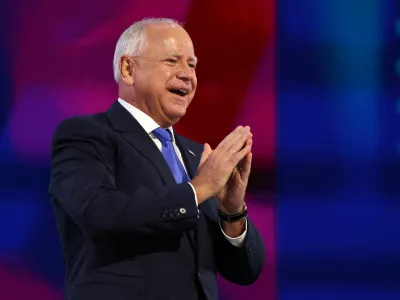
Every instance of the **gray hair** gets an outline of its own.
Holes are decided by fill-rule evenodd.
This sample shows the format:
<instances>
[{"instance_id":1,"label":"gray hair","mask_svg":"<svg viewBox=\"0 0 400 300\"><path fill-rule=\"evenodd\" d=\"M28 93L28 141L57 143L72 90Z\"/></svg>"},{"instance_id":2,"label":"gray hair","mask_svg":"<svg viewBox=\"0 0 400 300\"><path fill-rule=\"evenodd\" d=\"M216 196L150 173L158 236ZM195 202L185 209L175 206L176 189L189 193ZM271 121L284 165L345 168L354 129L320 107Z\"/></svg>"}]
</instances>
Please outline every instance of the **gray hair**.
<instances>
[{"instance_id":1,"label":"gray hair","mask_svg":"<svg viewBox=\"0 0 400 300\"><path fill-rule=\"evenodd\" d=\"M120 67L119 69L120 58L124 55L140 55L143 50L146 43L146 30L148 25L164 25L172 27L182 26L178 21L168 18L146 18L132 24L131 26L124 31L118 40L116 45L113 62L114 79L118 83L120 76Z\"/></svg>"}]
</instances>

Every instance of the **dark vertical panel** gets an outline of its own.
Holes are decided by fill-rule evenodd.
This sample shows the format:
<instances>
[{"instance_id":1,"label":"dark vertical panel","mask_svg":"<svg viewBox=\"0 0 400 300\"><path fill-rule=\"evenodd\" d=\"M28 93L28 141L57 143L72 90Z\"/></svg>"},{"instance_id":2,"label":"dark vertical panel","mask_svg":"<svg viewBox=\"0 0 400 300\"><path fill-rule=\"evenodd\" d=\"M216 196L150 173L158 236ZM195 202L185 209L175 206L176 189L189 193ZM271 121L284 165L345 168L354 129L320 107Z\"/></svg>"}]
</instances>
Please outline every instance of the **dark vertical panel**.
<instances>
[{"instance_id":1,"label":"dark vertical panel","mask_svg":"<svg viewBox=\"0 0 400 300\"><path fill-rule=\"evenodd\" d=\"M6 13L10 10L8 4L7 6L7 1L0 1L0 129L4 126L7 111L11 101L11 90L10 63L10 58L8 50L9 50L8 45L10 32L6 25L9 23L9 15Z\"/></svg>"},{"instance_id":2,"label":"dark vertical panel","mask_svg":"<svg viewBox=\"0 0 400 300\"><path fill-rule=\"evenodd\" d=\"M323 1L311 0L296 2L284 0L278 2L278 32L277 36L278 74L278 184L279 188L278 207L278 266L279 299L398 299L400 295L400 258L400 240L398 236L400 205L398 198L399 177L398 128L395 97L399 98L393 73L395 58L398 54L398 39L394 37L395 12L398 7L398 1Z\"/></svg>"}]
</instances>

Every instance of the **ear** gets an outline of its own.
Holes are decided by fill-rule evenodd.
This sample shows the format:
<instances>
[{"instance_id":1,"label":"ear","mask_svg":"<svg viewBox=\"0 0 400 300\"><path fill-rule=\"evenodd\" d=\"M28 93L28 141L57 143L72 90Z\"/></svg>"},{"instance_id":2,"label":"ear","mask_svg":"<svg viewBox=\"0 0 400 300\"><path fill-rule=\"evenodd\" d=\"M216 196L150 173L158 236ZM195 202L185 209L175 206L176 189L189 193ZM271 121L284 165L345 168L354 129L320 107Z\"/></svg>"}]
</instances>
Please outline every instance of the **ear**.
<instances>
[{"instance_id":1,"label":"ear","mask_svg":"<svg viewBox=\"0 0 400 300\"><path fill-rule=\"evenodd\" d=\"M120 69L120 80L124 82L125 84L130 86L134 84L134 76L136 65L135 61L130 57L125 55L121 56L119 65Z\"/></svg>"}]
</instances>

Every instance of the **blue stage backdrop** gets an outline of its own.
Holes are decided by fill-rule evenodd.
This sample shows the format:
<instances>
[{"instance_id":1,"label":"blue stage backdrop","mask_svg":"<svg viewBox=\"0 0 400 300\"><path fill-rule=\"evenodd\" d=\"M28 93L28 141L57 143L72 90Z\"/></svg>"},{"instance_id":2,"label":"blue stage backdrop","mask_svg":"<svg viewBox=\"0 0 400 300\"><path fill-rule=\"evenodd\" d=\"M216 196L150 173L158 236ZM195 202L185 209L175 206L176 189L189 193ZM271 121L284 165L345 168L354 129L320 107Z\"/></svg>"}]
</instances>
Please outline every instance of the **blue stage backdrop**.
<instances>
[{"instance_id":1,"label":"blue stage backdrop","mask_svg":"<svg viewBox=\"0 0 400 300\"><path fill-rule=\"evenodd\" d=\"M364 0L300 1L278 0L277 29L277 78L278 82L277 99L278 138L277 159L279 193L277 203L278 298L282 300L322 299L327 300L381 299L390 300L400 299L400 166L399 162L400 140L400 92L398 88L400 71L400 40L399 1Z\"/></svg>"}]
</instances>

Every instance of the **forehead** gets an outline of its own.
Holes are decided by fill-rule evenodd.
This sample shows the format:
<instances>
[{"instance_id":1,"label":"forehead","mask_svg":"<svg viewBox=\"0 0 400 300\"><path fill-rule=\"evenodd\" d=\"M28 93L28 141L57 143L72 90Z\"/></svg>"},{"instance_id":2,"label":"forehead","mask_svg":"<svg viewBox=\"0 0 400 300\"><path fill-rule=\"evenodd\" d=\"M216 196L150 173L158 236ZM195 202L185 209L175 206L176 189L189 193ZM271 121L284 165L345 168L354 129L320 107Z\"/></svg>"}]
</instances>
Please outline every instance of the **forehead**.
<instances>
[{"instance_id":1,"label":"forehead","mask_svg":"<svg viewBox=\"0 0 400 300\"><path fill-rule=\"evenodd\" d=\"M146 31L146 40L147 44L143 52L147 54L162 55L167 55L178 54L184 56L194 56L194 49L192 41L190 37L186 31L179 26L171 27L173 26L157 25L150 25Z\"/></svg>"}]
</instances>

